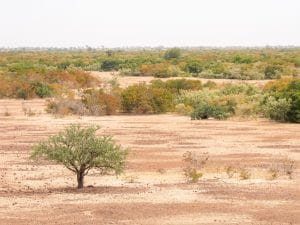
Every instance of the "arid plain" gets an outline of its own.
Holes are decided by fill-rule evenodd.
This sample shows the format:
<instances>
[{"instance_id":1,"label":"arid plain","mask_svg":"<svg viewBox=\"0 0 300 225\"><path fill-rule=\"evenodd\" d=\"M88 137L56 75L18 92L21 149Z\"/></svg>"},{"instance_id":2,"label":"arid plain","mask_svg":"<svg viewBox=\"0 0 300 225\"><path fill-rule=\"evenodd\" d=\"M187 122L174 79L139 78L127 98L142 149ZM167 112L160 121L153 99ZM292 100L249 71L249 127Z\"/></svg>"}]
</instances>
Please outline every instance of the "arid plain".
<instances>
[{"instance_id":1,"label":"arid plain","mask_svg":"<svg viewBox=\"0 0 300 225\"><path fill-rule=\"evenodd\" d=\"M243 119L235 118L223 121L215 120L192 121L189 117L172 114L156 115L126 115L91 117L70 116L58 118L45 113L45 100L6 100L0 100L0 224L6 225L29 224L119 224L176 225L187 224L192 225L201 224L210 225L223 224L264 225L292 225L300 224L300 173L299 169L300 151L300 126L295 124L272 122L265 119ZM76 190L76 179L74 175L61 166L46 162L39 164L30 160L31 145L56 133L70 123L79 123L83 125L95 124L100 126L99 134L112 135L119 144L131 148L125 173L118 177L99 174L96 170L90 172L85 181L86 189ZM199 153L208 153L209 159L202 170L203 176L198 183L187 183L183 173L183 154L188 151ZM292 173L289 177L285 170L286 164L293 164ZM248 179L241 179L241 171L246 169L250 176ZM272 177L271 168L277 168L276 178ZM24 115L24 108L31 110L31 114ZM139 82L135 80L130 81L126 77L126 82ZM232 174L228 172L228 168L232 168ZM125 81L120 80L121 86Z\"/></svg>"}]
</instances>

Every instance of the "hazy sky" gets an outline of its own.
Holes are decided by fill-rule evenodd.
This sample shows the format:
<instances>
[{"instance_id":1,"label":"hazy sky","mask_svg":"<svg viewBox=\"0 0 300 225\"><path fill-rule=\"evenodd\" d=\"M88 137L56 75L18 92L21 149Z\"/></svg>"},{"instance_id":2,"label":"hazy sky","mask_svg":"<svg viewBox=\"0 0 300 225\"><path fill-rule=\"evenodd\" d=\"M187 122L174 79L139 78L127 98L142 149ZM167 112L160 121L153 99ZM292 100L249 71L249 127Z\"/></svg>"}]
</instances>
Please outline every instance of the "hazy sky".
<instances>
[{"instance_id":1,"label":"hazy sky","mask_svg":"<svg viewBox=\"0 0 300 225\"><path fill-rule=\"evenodd\" d=\"M88 45L95 47L101 46L110 47L139 46L251 46L278 45L300 45L300 0L0 0L0 47L39 46L46 47L50 46L63 47Z\"/></svg>"}]
</instances>

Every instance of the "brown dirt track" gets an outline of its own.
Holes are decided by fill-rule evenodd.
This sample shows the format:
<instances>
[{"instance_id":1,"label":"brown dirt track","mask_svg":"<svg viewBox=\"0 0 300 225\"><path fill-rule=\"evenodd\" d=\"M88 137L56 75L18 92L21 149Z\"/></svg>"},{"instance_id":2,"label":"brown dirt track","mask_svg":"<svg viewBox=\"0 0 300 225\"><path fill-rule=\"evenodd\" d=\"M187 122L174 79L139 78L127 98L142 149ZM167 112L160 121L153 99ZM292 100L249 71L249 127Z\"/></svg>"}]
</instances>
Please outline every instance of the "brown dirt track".
<instances>
[{"instance_id":1,"label":"brown dirt track","mask_svg":"<svg viewBox=\"0 0 300 225\"><path fill-rule=\"evenodd\" d=\"M299 169L300 151L300 124L289 124L277 123L264 120L240 121L236 119L225 121L208 120L192 121L187 117L172 115L155 115L143 116L75 117L55 118L43 113L44 100L21 101L17 100L0 100L0 225L29 224L114 224L181 225L186 224L191 225L202 224L209 225L224 224L263 225L300 224L300 173ZM81 191L72 188L76 185L75 177L63 167L49 163L37 164L29 159L32 144L56 133L69 123L96 124L102 127L99 133L112 135L121 144L131 149L125 174L116 179L112 176L102 176L94 170L86 177L86 185L92 185ZM210 157L204 172L204 177L196 184L187 183L182 173L182 156L185 151L208 152ZM279 178L270 181L268 169L272 164L279 163L286 157L296 160L296 168L291 180L281 170ZM227 176L224 168L229 165L248 168L251 172L251 179L241 180L237 173L231 179ZM32 116L24 116L22 110L25 106L37 113ZM5 116L5 112L9 112L10 116Z\"/></svg>"}]
</instances>

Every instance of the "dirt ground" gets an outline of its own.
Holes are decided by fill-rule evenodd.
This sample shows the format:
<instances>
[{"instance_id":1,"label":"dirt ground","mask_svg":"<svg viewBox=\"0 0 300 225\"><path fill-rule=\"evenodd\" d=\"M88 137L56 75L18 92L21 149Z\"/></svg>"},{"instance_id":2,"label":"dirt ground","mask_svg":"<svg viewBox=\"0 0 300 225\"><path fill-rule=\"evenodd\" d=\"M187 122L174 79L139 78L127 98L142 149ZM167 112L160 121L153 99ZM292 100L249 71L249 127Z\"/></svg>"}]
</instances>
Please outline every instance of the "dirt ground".
<instances>
[{"instance_id":1,"label":"dirt ground","mask_svg":"<svg viewBox=\"0 0 300 225\"><path fill-rule=\"evenodd\" d=\"M114 78L116 79L122 88L126 87L133 84L146 82L144 83L148 84L153 80L159 79L163 81L169 80L172 79L182 79L182 77L161 78L154 78L150 76L123 76L121 75L117 72L98 72L92 71L91 74L95 77L103 82L103 84L107 83L113 79ZM259 86L263 86L266 83L270 81L271 80L251 80L223 79L207 79L203 78L185 77L185 79L194 80L199 80L203 82L201 83L205 83L208 81L212 81L218 84L229 83L244 83L255 84Z\"/></svg>"},{"instance_id":2,"label":"dirt ground","mask_svg":"<svg viewBox=\"0 0 300 225\"><path fill-rule=\"evenodd\" d=\"M151 225L218 225L222 224L263 225L293 225L300 224L300 173L299 169L300 151L300 124L286 124L260 120L243 121L235 119L224 121L210 120L192 121L187 117L169 114L165 115L154 115L132 116L127 115L95 117L73 117L55 118L44 113L44 100L0 100L0 225L94 224ZM95 124L102 126L98 133L112 135L122 145L131 148L125 173L117 178L113 176L102 176L96 171L91 171L85 181L86 188L80 191L75 188L76 180L73 174L61 166L50 163L37 164L29 159L32 144L44 140L50 135L56 133L70 123ZM184 166L182 155L187 151L209 154L209 160L202 170L203 176L198 183L187 183L183 173ZM286 167L292 164L295 161L291 180L286 171ZM249 179L241 180L240 174L242 170L247 170L250 175ZM225 170L230 166L236 171L230 178ZM271 168L277 168L278 178L272 179Z\"/></svg>"}]
</instances>

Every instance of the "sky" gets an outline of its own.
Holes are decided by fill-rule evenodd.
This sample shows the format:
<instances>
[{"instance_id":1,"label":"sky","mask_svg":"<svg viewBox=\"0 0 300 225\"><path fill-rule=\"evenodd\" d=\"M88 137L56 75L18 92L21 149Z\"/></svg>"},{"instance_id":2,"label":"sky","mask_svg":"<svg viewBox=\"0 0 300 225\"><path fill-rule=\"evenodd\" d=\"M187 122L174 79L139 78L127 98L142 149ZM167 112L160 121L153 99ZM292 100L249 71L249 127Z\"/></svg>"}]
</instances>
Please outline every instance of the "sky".
<instances>
[{"instance_id":1,"label":"sky","mask_svg":"<svg viewBox=\"0 0 300 225\"><path fill-rule=\"evenodd\" d=\"M82 47L86 46L101 47L167 46L165 47L198 46L224 47L229 46L284 46L291 45L300 46L300 0L0 0L0 47Z\"/></svg>"}]
</instances>

